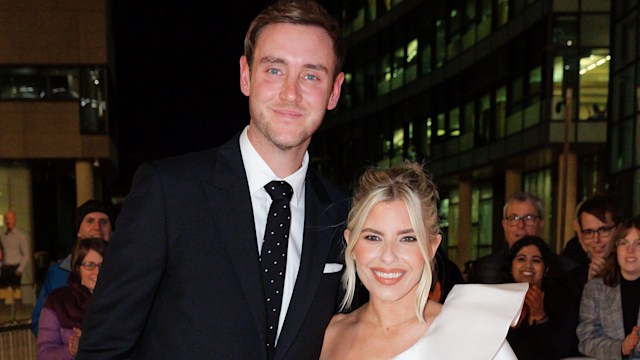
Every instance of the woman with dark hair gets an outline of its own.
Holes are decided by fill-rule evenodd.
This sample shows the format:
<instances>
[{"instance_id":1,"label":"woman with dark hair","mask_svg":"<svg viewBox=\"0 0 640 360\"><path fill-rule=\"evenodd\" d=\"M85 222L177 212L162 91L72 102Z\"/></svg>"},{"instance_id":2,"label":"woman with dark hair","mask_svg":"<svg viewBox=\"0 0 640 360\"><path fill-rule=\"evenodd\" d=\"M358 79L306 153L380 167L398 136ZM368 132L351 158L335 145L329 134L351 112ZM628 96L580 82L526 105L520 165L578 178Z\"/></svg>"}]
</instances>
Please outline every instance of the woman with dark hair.
<instances>
[{"instance_id":1,"label":"woman with dark hair","mask_svg":"<svg viewBox=\"0 0 640 360\"><path fill-rule=\"evenodd\" d=\"M519 323L514 327L510 328L507 339L519 360L534 359L557 359L569 356L579 356L575 331L577 320L573 314L578 313L561 291L565 282L560 278L548 276L548 269L553 266L557 256L553 253L543 239L535 236L525 236L516 242L509 250L508 263L509 272L514 282L526 282L530 285L526 295L524 309Z\"/></svg>"},{"instance_id":2,"label":"woman with dark hair","mask_svg":"<svg viewBox=\"0 0 640 360\"><path fill-rule=\"evenodd\" d=\"M640 320L639 312L640 306L640 217L635 217L624 222L619 226L610 242L602 277L592 279L585 285L580 306L580 322L577 329L580 350L583 354L601 359L639 359L640 357L628 357L638 350L638 335Z\"/></svg>"},{"instance_id":3,"label":"woman with dark hair","mask_svg":"<svg viewBox=\"0 0 640 360\"><path fill-rule=\"evenodd\" d=\"M98 276L107 244L102 238L89 238L87 239L79 239L74 246L71 263L72 269L69 278L67 287L57 289L49 294L43 308L40 319L37 343L38 359L44 360L55 359L74 359L77 352L79 339L82 327L82 322Z\"/></svg>"}]
</instances>

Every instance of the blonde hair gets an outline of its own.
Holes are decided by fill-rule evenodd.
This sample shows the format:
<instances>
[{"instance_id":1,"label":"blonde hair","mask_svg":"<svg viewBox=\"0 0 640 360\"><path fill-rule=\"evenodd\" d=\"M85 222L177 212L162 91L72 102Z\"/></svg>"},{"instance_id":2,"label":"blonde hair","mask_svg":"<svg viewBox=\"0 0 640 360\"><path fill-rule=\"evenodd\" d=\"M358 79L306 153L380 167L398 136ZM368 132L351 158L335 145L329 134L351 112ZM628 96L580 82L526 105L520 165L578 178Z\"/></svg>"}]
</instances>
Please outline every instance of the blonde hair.
<instances>
[{"instance_id":1,"label":"blonde hair","mask_svg":"<svg viewBox=\"0 0 640 360\"><path fill-rule=\"evenodd\" d=\"M402 201L406 207L425 263L417 289L416 302L416 313L422 323L424 319L424 311L432 281L433 265L432 258L434 254L430 254L429 246L440 232L437 210L438 194L437 189L433 181L417 163L406 163L400 166L388 169L368 169L357 181L350 210L347 221L347 227L351 235L345 251L345 270L342 280L345 291L345 296L341 304L341 310L349 309L354 297L356 282L356 266L353 254L354 249L365 222L373 208L380 203L396 201Z\"/></svg>"}]
</instances>

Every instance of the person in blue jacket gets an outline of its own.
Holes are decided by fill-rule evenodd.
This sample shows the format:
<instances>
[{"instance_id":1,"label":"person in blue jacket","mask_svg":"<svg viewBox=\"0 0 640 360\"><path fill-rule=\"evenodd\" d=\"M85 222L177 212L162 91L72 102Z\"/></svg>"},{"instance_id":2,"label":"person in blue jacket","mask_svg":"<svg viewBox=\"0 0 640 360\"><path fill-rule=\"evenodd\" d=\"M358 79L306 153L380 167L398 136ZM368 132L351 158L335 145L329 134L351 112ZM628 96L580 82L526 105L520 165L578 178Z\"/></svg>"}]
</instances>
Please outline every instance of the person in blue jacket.
<instances>
[{"instance_id":1,"label":"person in blue jacket","mask_svg":"<svg viewBox=\"0 0 640 360\"><path fill-rule=\"evenodd\" d=\"M102 201L95 200L89 200L77 208L76 213L76 224L77 238L94 238L98 237L108 241L113 231L110 213ZM42 308L48 294L55 289L67 286L70 271L71 253L68 256L52 265L49 268L32 313L32 318L31 329L37 337L39 319Z\"/></svg>"}]
</instances>

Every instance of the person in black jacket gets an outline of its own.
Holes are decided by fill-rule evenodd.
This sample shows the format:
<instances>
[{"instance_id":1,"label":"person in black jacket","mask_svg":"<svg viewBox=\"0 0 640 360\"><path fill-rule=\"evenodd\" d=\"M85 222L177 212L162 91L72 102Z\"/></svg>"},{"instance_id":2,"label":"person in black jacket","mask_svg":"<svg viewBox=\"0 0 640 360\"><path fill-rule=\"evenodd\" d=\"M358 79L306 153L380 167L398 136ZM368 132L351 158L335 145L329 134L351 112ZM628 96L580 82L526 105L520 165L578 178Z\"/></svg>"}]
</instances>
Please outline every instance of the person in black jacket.
<instances>
[{"instance_id":1,"label":"person in black jacket","mask_svg":"<svg viewBox=\"0 0 640 360\"><path fill-rule=\"evenodd\" d=\"M510 328L507 339L519 360L536 359L558 359L571 356L580 356L577 346L578 342L575 332L577 325L576 311L572 302L564 295L563 290L566 282L560 273L552 273L548 271L553 265L557 257L540 237L526 236L517 241L509 251L508 262L505 266L514 282L528 282L530 286L525 299L525 306L520 321L516 327Z\"/></svg>"}]
</instances>

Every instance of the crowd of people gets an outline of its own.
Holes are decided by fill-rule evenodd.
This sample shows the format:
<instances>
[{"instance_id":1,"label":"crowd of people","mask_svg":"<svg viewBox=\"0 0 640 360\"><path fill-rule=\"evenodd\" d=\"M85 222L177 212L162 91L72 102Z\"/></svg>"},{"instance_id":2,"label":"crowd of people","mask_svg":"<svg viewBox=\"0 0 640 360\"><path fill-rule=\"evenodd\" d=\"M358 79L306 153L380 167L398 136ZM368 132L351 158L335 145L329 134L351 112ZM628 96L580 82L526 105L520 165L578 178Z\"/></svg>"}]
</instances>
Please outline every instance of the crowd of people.
<instances>
[{"instance_id":1,"label":"crowd of people","mask_svg":"<svg viewBox=\"0 0 640 360\"><path fill-rule=\"evenodd\" d=\"M498 283L511 281L528 282L530 286L525 299L525 314L520 323L509 330L508 340L519 359L555 359L584 356L600 359L612 359L627 358L638 346L638 333L640 297L636 289L640 280L640 256L637 245L638 237L633 227L634 219L621 225L623 217L613 198L605 194L597 194L588 198L579 204L574 223L576 235L559 255L552 252L540 236L544 225L543 204L537 196L527 193L517 193L508 198L505 204L502 223L507 243L505 249L471 263L468 276L470 282ZM620 264L625 264L624 273Z\"/></svg>"},{"instance_id":2,"label":"crowd of people","mask_svg":"<svg viewBox=\"0 0 640 360\"><path fill-rule=\"evenodd\" d=\"M408 163L388 169L368 169L357 180L353 196L348 196L309 166L308 144L327 112L337 106L345 76L341 71L344 56L337 22L313 0L280 0L265 8L249 25L240 62L240 89L248 98L251 117L248 127L218 148L143 164L138 170L113 232L110 214L101 202L92 200L77 208L77 239L71 255L50 267L31 319L37 336L38 359L319 359L555 359L584 356L602 359L632 358L637 351L640 298L640 217L624 221L614 201L608 195L595 195L580 203L573 226L577 233L561 254L555 254L541 237L545 224L544 203L535 195L521 191L506 198L501 221L505 242L504 248L471 263L465 275L443 254L437 207L439 198L435 183L421 164ZM23 260L10 260L6 254L13 276L19 276Z\"/></svg>"}]
</instances>

